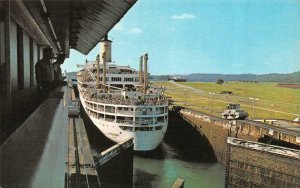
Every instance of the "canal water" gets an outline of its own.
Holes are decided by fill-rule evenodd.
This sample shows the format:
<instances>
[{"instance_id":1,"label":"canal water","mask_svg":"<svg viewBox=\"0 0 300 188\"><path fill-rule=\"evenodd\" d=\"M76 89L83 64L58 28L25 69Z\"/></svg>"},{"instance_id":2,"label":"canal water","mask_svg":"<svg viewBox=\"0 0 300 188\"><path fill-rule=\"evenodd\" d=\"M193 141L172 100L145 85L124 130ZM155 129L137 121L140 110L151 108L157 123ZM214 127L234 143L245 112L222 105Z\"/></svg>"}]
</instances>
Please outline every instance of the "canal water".
<instances>
[{"instance_id":1,"label":"canal water","mask_svg":"<svg viewBox=\"0 0 300 188\"><path fill-rule=\"evenodd\" d=\"M179 177L185 179L185 188L219 188L224 187L225 173L225 167L217 162L212 152L209 148L205 147L202 139L199 139L199 135L188 132L168 131L164 140L158 148L151 152L135 152L133 160L133 170L122 169L122 164L126 164L126 158L111 168L105 168L105 176L99 176L103 187L114 187L155 188L162 188L171 187L175 180ZM104 136L92 123L87 117L86 114L83 114L83 120L84 120L92 150L95 154L115 144L104 137ZM132 173L132 182L128 183L128 181L122 179L122 177L128 178L127 173ZM98 171L99 174L103 173L100 168ZM169 129L175 127L169 125Z\"/></svg>"}]
</instances>

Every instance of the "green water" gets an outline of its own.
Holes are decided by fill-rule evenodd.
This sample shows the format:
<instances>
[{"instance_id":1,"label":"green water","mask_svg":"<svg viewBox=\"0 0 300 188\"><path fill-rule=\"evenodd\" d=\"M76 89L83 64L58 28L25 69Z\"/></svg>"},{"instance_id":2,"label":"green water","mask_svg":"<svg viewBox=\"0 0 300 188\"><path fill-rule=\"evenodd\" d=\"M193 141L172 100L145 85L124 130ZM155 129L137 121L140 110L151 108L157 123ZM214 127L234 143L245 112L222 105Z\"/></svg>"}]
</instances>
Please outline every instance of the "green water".
<instances>
[{"instance_id":1,"label":"green water","mask_svg":"<svg viewBox=\"0 0 300 188\"><path fill-rule=\"evenodd\" d=\"M128 159L124 158L116 164L109 168L105 168L105 172L98 168L98 174L104 173L105 177L100 178L103 187L124 188L124 187L145 188L170 188L178 177L185 179L184 188L220 188L224 187L225 173L225 167L217 162L216 161L213 153L206 143L201 138L199 134L192 130L178 130L173 126L169 126L168 131L164 140L156 150L152 152L140 153L134 153L133 164L133 168L132 185L123 184L128 177L124 175L132 171L124 169L123 164L128 164ZM83 118L89 139L94 155L110 147L115 144L107 139L91 122L84 114Z\"/></svg>"},{"instance_id":2,"label":"green water","mask_svg":"<svg viewBox=\"0 0 300 188\"><path fill-rule=\"evenodd\" d=\"M181 152L166 143L162 143L159 152L163 152L163 154L159 153L150 157L146 157L138 155L134 156L133 184L133 187L139 188L140 187L146 188L163 187L170 187L178 177L185 179L185 188L219 188L224 187L224 183L225 167L219 163L213 162L201 162L199 159L197 162L197 157L193 157L193 161L186 160L187 156L182 156Z\"/></svg>"}]
</instances>

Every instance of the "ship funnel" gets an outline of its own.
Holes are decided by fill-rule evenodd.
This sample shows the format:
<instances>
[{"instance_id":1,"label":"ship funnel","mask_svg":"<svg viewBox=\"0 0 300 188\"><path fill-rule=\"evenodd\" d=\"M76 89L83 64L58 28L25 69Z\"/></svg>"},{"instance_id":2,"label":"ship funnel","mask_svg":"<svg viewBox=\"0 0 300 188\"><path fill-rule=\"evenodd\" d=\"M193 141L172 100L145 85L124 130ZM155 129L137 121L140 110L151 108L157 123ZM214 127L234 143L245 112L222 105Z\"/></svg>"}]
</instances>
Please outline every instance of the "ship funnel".
<instances>
[{"instance_id":1,"label":"ship funnel","mask_svg":"<svg viewBox=\"0 0 300 188\"><path fill-rule=\"evenodd\" d=\"M143 64L143 56L140 57L139 68L139 83L141 86L142 88L143 82L143 72L142 68Z\"/></svg>"},{"instance_id":2,"label":"ship funnel","mask_svg":"<svg viewBox=\"0 0 300 188\"><path fill-rule=\"evenodd\" d=\"M105 62L109 63L109 62L113 61L111 59L111 45L112 41L110 40L108 40L108 36L106 35L100 42L100 56L102 57L100 57L102 61L101 60L101 64L103 64L103 56L104 52L106 56L105 58Z\"/></svg>"},{"instance_id":3,"label":"ship funnel","mask_svg":"<svg viewBox=\"0 0 300 188\"><path fill-rule=\"evenodd\" d=\"M143 55L144 65L144 92L148 91L147 90L147 85L148 79L147 81L148 75L147 64L148 58L148 54L147 53Z\"/></svg>"}]
</instances>

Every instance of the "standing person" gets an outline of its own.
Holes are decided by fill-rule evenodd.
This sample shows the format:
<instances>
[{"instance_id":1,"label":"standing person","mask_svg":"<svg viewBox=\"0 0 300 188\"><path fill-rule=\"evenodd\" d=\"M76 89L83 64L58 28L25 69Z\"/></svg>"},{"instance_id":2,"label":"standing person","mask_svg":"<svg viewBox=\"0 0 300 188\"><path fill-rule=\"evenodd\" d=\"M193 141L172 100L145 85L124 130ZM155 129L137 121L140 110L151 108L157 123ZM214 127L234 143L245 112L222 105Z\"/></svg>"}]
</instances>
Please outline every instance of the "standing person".
<instances>
[{"instance_id":1,"label":"standing person","mask_svg":"<svg viewBox=\"0 0 300 188\"><path fill-rule=\"evenodd\" d=\"M62 83L62 73L60 65L63 64L64 60L65 60L65 56L64 54L60 54L57 56L57 60L53 63L54 74L54 78L55 86L57 86Z\"/></svg>"},{"instance_id":2,"label":"standing person","mask_svg":"<svg viewBox=\"0 0 300 188\"><path fill-rule=\"evenodd\" d=\"M53 79L53 70L51 62L52 56L53 58L53 53L52 48L48 47L47 47L43 49L43 58L36 63L35 68L36 78L38 91L44 92L46 93L50 91L52 87Z\"/></svg>"}]
</instances>

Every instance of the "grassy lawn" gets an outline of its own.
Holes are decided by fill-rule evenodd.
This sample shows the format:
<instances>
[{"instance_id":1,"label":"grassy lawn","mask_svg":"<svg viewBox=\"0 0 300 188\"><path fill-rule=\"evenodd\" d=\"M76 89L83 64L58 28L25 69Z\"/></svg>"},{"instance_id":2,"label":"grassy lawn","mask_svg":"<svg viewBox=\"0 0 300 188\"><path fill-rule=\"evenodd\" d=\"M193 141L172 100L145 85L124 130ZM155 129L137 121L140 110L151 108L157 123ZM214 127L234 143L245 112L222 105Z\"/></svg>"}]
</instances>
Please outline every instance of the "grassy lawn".
<instances>
[{"instance_id":1,"label":"grassy lawn","mask_svg":"<svg viewBox=\"0 0 300 188\"><path fill-rule=\"evenodd\" d=\"M181 87L169 82L156 82L155 85L162 86L167 88L166 95L172 98L174 104L184 106L198 110L206 113L210 113L217 116L225 109L228 103L237 103L241 104L241 108L247 110L250 119L252 118L253 110L253 100L250 100L249 97L259 98L259 100L254 102L254 118L257 119L273 119L271 118L293 120L300 112L300 90L296 89L284 88L275 86L278 83L258 83L260 84L252 83L229 82L219 85L215 83L193 82L188 82L176 83L196 89L184 88ZM234 92L231 94L219 94L223 91L229 91ZM212 92L216 94L210 94L209 92Z\"/></svg>"}]
</instances>

